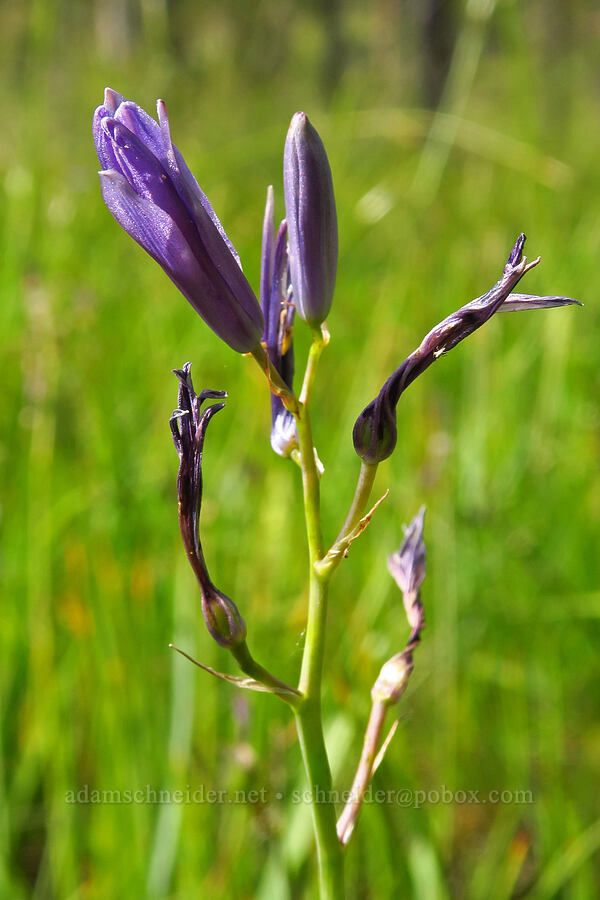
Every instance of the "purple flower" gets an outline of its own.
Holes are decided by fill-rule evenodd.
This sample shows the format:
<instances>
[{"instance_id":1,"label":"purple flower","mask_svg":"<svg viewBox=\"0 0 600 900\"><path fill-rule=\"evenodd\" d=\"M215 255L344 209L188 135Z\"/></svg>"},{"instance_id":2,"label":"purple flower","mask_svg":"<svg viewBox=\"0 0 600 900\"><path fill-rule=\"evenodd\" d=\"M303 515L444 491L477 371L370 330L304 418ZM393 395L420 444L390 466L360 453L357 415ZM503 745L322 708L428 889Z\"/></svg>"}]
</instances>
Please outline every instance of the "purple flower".
<instances>
[{"instance_id":1,"label":"purple flower","mask_svg":"<svg viewBox=\"0 0 600 900\"><path fill-rule=\"evenodd\" d=\"M512 294L511 291L525 273L539 263L539 258L528 264L522 253L526 235L521 234L512 250L501 278L487 293L465 305L438 324L423 340L421 344L386 381L378 395L363 411L356 421L353 432L354 447L359 456L368 464L375 464L389 457L394 450L397 440L396 417L396 406L403 391L439 357L447 352L480 327L496 312L529 309L542 309L579 303L573 299L555 296L541 297L523 294Z\"/></svg>"},{"instance_id":2,"label":"purple flower","mask_svg":"<svg viewBox=\"0 0 600 900\"><path fill-rule=\"evenodd\" d=\"M264 325L260 306L242 271L239 258L209 202L171 140L165 104L157 100L158 123L136 104L107 87L103 105L96 109L93 121L93 137L102 169L99 174L104 201L117 222L154 258L212 330L237 352L249 352L259 344Z\"/></svg>"},{"instance_id":3,"label":"purple flower","mask_svg":"<svg viewBox=\"0 0 600 900\"><path fill-rule=\"evenodd\" d=\"M326 317L330 309L334 291L338 252L337 220L331 171L324 146L318 134L303 112L297 112L292 118L284 149L284 186L291 275L295 302L299 316L312 327L318 327Z\"/></svg>"},{"instance_id":4,"label":"purple flower","mask_svg":"<svg viewBox=\"0 0 600 900\"><path fill-rule=\"evenodd\" d=\"M173 370L179 380L178 407L173 413L170 422L174 443L180 459L180 466L177 480L180 528L187 555L200 586L203 616L211 636L222 646L230 649L244 643L246 636L246 626L235 604L213 585L207 569L199 536L199 523L202 495L202 475L201 468L203 447L207 426L213 415L224 407L224 403L213 404L201 411L202 403L208 399L219 399L228 396L222 391L203 390L199 396L195 393L190 373L191 363L186 363L182 370Z\"/></svg>"},{"instance_id":5,"label":"purple flower","mask_svg":"<svg viewBox=\"0 0 600 900\"><path fill-rule=\"evenodd\" d=\"M287 246L287 227L284 219L275 236L273 189L269 186L264 218L261 265L261 303L265 321L263 340L270 360L288 387L293 390L294 360L292 339L294 314L295 310L290 283ZM271 446L279 456L288 457L297 444L296 422L293 414L286 409L280 397L271 394L272 423L271 434Z\"/></svg>"}]
</instances>

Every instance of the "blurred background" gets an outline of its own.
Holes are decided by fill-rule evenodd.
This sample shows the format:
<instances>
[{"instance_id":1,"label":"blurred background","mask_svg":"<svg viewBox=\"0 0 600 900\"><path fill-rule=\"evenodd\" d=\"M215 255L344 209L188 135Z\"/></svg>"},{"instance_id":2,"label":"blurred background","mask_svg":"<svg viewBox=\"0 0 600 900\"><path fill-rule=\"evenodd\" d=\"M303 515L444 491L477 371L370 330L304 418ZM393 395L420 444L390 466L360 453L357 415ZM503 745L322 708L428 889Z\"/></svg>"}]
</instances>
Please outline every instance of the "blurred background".
<instances>
[{"instance_id":1,"label":"blurred background","mask_svg":"<svg viewBox=\"0 0 600 900\"><path fill-rule=\"evenodd\" d=\"M228 406L211 426L205 450L203 540L213 580L240 605L256 657L287 681L298 676L305 617L305 550L298 469L269 450L269 399L258 368L217 341L156 265L116 225L101 201L90 120L107 84L151 111L158 96L167 100L173 135L240 252L250 282L258 289L260 234L266 186L273 182L282 217L281 157L289 118L305 109L327 146L336 188L340 233L338 284L314 403L315 440L327 470L322 482L325 534L332 540L350 501L359 464L350 443L353 421L385 379L437 321L494 283L520 230L528 233L528 256L543 255L522 290L577 296L586 307L498 317L430 370L401 398L398 449L377 475L376 493L392 492L336 577L332 598L324 707L336 787L348 789L359 754L372 684L383 661L404 646L408 631L398 591L386 570L386 557L400 544L403 526L425 502L428 574L423 593L428 623L395 738L375 779L374 789L429 792L428 802L367 804L348 854L349 898L590 898L598 894L600 835L598 812L600 592L597 531L600 514L598 289L600 157L600 14L594 1L394 0L261 0L102 0L28 0L0 8L3 128L0 133L1 549L0 898L314 898L314 860L308 807L289 800L304 783L294 726L284 706L269 696L240 694L168 651L171 640L211 666L230 670L230 659L207 635L176 525L176 460L167 421L177 399L172 368L191 359L196 386L229 390ZM208 790L261 791L259 803L209 802ZM204 802L154 803L154 792L203 789ZM296 335L298 369L309 345L300 323ZM139 790L147 802L116 802L120 792ZM491 791L505 792L503 802L485 802Z\"/></svg>"}]
</instances>

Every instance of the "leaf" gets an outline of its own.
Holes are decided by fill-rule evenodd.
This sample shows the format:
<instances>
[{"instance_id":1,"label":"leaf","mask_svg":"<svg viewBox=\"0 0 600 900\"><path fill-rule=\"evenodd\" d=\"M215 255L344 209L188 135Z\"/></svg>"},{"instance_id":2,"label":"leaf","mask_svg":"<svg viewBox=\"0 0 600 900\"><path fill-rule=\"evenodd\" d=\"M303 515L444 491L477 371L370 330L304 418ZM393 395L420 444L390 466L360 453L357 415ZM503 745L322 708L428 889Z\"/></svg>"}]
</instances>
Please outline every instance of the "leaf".
<instances>
[{"instance_id":1,"label":"leaf","mask_svg":"<svg viewBox=\"0 0 600 900\"><path fill-rule=\"evenodd\" d=\"M297 692L291 689L287 690L284 687L276 688L266 685L248 676L237 676L220 672L196 660L184 651L169 642L169 647L177 652L195 665L213 676L236 686L241 689L245 689L276 694L296 694Z\"/></svg>"},{"instance_id":2,"label":"leaf","mask_svg":"<svg viewBox=\"0 0 600 900\"><path fill-rule=\"evenodd\" d=\"M351 543L359 537L365 530L368 526L376 510L389 494L389 488L385 492L374 505L359 521L350 532L344 535L332 545L323 558L315 564L316 571L325 570L339 559L340 555L346 557Z\"/></svg>"},{"instance_id":3,"label":"leaf","mask_svg":"<svg viewBox=\"0 0 600 900\"><path fill-rule=\"evenodd\" d=\"M399 725L399 719L395 719L373 763L371 771L371 778L372 778L383 760L389 746L396 732Z\"/></svg>"}]
</instances>

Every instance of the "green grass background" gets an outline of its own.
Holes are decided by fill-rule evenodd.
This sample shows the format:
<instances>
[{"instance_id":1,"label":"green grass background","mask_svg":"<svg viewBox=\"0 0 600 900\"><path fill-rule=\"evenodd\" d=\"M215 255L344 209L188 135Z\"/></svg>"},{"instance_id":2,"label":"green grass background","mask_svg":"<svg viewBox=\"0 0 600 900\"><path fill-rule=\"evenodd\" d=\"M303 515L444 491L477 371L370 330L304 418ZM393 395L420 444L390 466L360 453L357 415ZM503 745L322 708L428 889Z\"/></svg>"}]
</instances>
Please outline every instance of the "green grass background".
<instances>
[{"instance_id":1,"label":"green grass background","mask_svg":"<svg viewBox=\"0 0 600 900\"><path fill-rule=\"evenodd\" d=\"M598 715L600 597L597 531L600 512L599 437L600 70L597 53L600 20L594 4L469 3L439 117L419 107L412 36L386 22L394 6L349 4L342 17L348 62L335 90L323 90L323 65L329 51L327 27L312 5L128 4L133 26L120 6L35 0L0 11L3 126L0 134L1 548L0 898L314 898L314 858L307 807L275 799L305 785L288 710L266 695L243 695L202 673L166 649L171 639L209 665L229 670L230 660L207 635L176 525L176 459L167 424L177 396L171 369L191 359L197 386L229 390L228 406L212 423L206 444L203 540L214 581L240 605L257 658L287 681L298 676L306 605L305 554L298 469L269 450L269 399L258 369L212 336L156 265L118 228L101 202L89 125L106 83L151 110L156 96L167 100L175 140L215 206L257 288L260 226L266 185L273 182L282 216L281 157L288 120L298 107L307 111L327 145L336 187L340 233L339 279L314 401L314 434L327 471L322 483L325 534L332 539L348 505L359 466L350 441L353 421L389 374L438 320L494 283L520 230L528 233L527 253L544 258L522 289L579 297L586 308L498 317L414 383L400 403L398 449L377 475L376 493L391 493L337 575L331 600L324 710L337 788L349 788L369 707L369 691L382 662L404 645L408 628L385 559L400 543L403 526L425 502L428 574L423 593L428 623L409 690L401 702L401 727L374 782L380 790L532 791L533 803L369 804L347 855L350 898L593 898L598 890L600 721ZM95 790L267 790L264 804L67 804L67 791ZM174 46L171 15L185 22L183 47ZM297 324L298 367L306 354L307 336Z\"/></svg>"}]
</instances>

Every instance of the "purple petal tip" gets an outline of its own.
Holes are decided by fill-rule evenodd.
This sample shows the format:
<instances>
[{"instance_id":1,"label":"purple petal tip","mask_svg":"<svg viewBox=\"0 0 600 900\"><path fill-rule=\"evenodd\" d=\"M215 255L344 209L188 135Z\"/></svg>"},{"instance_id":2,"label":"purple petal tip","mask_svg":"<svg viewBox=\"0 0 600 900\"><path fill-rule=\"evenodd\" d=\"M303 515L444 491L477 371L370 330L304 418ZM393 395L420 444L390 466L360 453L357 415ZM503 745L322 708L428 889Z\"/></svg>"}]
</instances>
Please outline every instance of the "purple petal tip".
<instances>
[{"instance_id":1,"label":"purple petal tip","mask_svg":"<svg viewBox=\"0 0 600 900\"><path fill-rule=\"evenodd\" d=\"M513 266L517 265L521 261L523 248L526 240L526 235L523 233L521 233L514 246L510 254L508 261L508 265Z\"/></svg>"}]
</instances>

